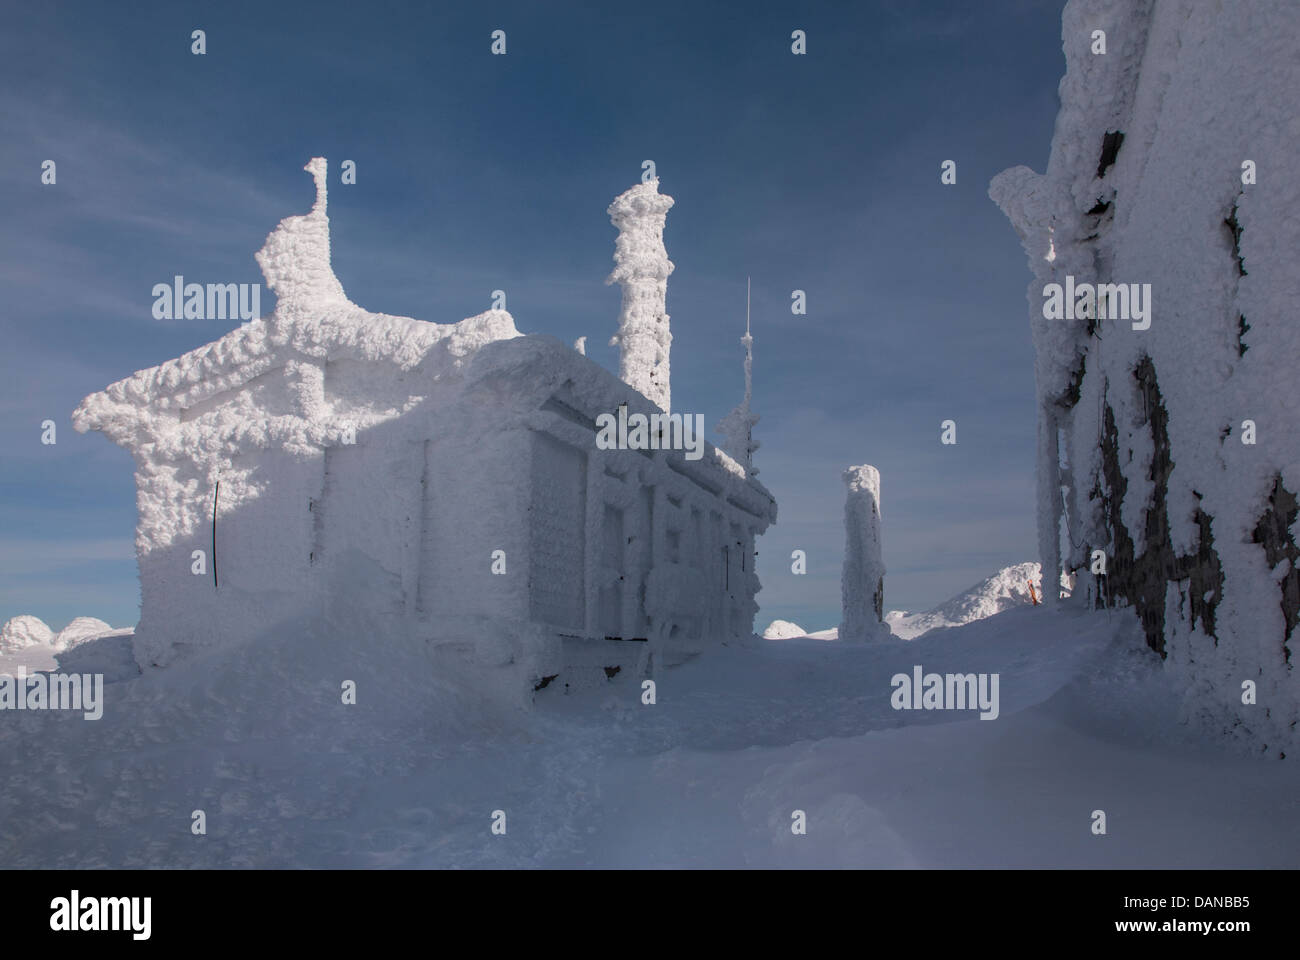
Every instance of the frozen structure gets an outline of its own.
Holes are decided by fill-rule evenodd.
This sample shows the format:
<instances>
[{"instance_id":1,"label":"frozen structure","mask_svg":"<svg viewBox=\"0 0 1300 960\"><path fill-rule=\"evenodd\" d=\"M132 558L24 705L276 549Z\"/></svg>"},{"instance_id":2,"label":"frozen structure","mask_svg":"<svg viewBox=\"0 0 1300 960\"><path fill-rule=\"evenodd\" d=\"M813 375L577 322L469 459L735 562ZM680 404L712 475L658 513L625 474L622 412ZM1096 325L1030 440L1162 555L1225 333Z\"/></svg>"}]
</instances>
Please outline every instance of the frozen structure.
<instances>
[{"instance_id":1,"label":"frozen structure","mask_svg":"<svg viewBox=\"0 0 1300 960\"><path fill-rule=\"evenodd\" d=\"M383 633L430 643L477 670L509 677L503 688L529 696L535 687L596 677L655 658L655 662L751 635L758 581L753 569L754 538L776 519L773 497L729 457L706 445L702 459L687 461L682 450L597 449L595 417L620 407L647 415L660 411L655 402L569 346L546 336L520 336L509 313L496 309L448 326L369 312L349 301L331 268L325 160L309 162L318 195L310 213L281 221L256 258L278 300L272 316L246 323L215 342L87 396L72 417L78 431L98 430L133 453L136 463L141 614L135 640L137 657L146 668L245 640L275 625L345 611ZM658 232L639 232L631 207L668 207L652 186L634 188L614 205L629 208L618 256L625 270L625 348L633 348L639 269L664 250ZM667 405L666 360L653 374Z\"/></svg>"},{"instance_id":2,"label":"frozen structure","mask_svg":"<svg viewBox=\"0 0 1300 960\"><path fill-rule=\"evenodd\" d=\"M1300 35L1300 8L1293 4L1206 4L1189 1L1070 0L1062 18L1067 71L1059 87L1061 105L1046 174L1018 166L996 176L988 191L1018 232L1035 278L1028 291L1038 394L1038 537L1045 582L1053 570L1078 571L1101 603L1134 607L1149 645L1186 684L1185 715L1228 730L1255 751L1278 757L1295 749L1300 687L1294 661L1300 605L1297 498L1300 487L1300 393L1293 388L1300 341L1294 310L1300 299L1300 183L1294 175L1299 122L1289 105L1300 82L1294 39ZM1046 319L1046 286L1151 284L1146 318L1123 316L1126 289L1114 286L1080 298L1078 320ZM1105 54L1096 53L1097 31L1104 31Z\"/></svg>"},{"instance_id":3,"label":"frozen structure","mask_svg":"<svg viewBox=\"0 0 1300 960\"><path fill-rule=\"evenodd\" d=\"M745 392L742 402L719 422L717 430L722 437L721 449L739 462L752 477L758 472L753 466L753 455L760 445L753 437L753 429L761 418L752 412L752 348L753 340L750 330L749 301L749 283L747 278L746 334L740 340L745 349L744 371L745 375Z\"/></svg>"},{"instance_id":4,"label":"frozen structure","mask_svg":"<svg viewBox=\"0 0 1300 960\"><path fill-rule=\"evenodd\" d=\"M875 467L868 465L848 467L842 475L847 488L845 511L846 545L842 571L842 622L837 636L843 640L860 640L886 638L891 632L883 620L883 581L886 570L883 563L880 530L880 475Z\"/></svg>"},{"instance_id":5,"label":"frozen structure","mask_svg":"<svg viewBox=\"0 0 1300 960\"><path fill-rule=\"evenodd\" d=\"M607 212L618 232L614 257L616 267L605 283L618 283L623 291L618 333L610 339L610 345L620 346L620 378L666 412L670 411L670 357L671 335L666 307L666 281L675 267L667 257L662 238L667 212L673 205L673 198L658 193L658 178L653 178L627 190L613 201Z\"/></svg>"}]
</instances>

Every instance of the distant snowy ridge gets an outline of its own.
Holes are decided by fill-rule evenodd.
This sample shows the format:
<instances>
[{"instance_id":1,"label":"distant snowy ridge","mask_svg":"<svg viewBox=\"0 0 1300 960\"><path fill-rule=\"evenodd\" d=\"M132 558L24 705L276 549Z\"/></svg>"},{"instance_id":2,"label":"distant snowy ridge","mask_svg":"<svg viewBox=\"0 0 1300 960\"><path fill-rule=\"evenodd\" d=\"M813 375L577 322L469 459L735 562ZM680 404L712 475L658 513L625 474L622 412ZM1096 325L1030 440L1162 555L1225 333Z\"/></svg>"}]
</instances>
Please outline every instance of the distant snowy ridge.
<instances>
[{"instance_id":1,"label":"distant snowy ridge","mask_svg":"<svg viewBox=\"0 0 1300 960\"><path fill-rule=\"evenodd\" d=\"M91 641L111 637L131 636L133 628L116 629L104 621L91 617L77 617L60 631L56 633L39 618L29 615L19 615L8 620L0 629L0 673L15 671L21 667L31 672L54 669L57 661L65 655Z\"/></svg>"},{"instance_id":2,"label":"distant snowy ridge","mask_svg":"<svg viewBox=\"0 0 1300 960\"><path fill-rule=\"evenodd\" d=\"M929 611L914 613L897 610L889 611L884 619L895 637L911 640L933 630L962 625L996 615L1014 607L1033 604L1035 596L1040 603L1043 598L1040 564L1033 562L1026 562L1003 568L995 573ZM765 639L787 639L802 637L824 640L839 640L839 628L808 632L793 622L775 619L765 628L762 635ZM1063 595L1069 595L1073 585L1073 578L1062 575L1059 588ZM1033 582L1033 597L1029 584Z\"/></svg>"},{"instance_id":3,"label":"distant snowy ridge","mask_svg":"<svg viewBox=\"0 0 1300 960\"><path fill-rule=\"evenodd\" d=\"M0 629L0 654L11 655L35 647L45 647L54 652L61 652L106 634L117 632L107 623L94 617L77 617L56 634L50 627L37 617L28 615L21 615L10 619Z\"/></svg>"},{"instance_id":4,"label":"distant snowy ridge","mask_svg":"<svg viewBox=\"0 0 1300 960\"><path fill-rule=\"evenodd\" d=\"M989 617L1016 606L1034 603L1029 585L1032 580L1038 601L1042 600L1040 565L1034 561L1006 567L929 611L918 613L894 610L887 613L885 620L895 635L904 639L914 639L932 630L961 625Z\"/></svg>"}]
</instances>

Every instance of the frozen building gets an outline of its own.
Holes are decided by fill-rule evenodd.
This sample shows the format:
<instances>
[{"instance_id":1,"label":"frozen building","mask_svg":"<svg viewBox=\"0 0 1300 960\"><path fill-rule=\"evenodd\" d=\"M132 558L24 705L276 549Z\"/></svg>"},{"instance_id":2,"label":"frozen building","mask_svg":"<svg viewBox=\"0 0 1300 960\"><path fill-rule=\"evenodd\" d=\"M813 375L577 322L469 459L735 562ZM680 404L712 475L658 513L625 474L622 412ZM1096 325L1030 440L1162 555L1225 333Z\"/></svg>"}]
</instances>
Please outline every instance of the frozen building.
<instances>
[{"instance_id":1,"label":"frozen building","mask_svg":"<svg viewBox=\"0 0 1300 960\"><path fill-rule=\"evenodd\" d=\"M1067 68L1059 90L1061 105L1045 174L1019 166L996 176L989 192L1017 229L1034 276L1029 289L1031 326L1037 358L1038 428L1038 533L1044 583L1062 569L1080 574L1077 592L1091 591L1097 603L1134 609L1147 640L1186 690L1185 714L1229 731L1252 751L1274 757L1294 753L1300 696L1296 667L1300 602L1297 496L1300 491L1300 393L1294 388L1300 341L1294 306L1300 299L1300 183L1293 173L1300 125L1290 104L1300 79L1294 39L1300 34L1300 8L1293 4L1071 0L1063 14L1063 39Z\"/></svg>"},{"instance_id":2,"label":"frozen building","mask_svg":"<svg viewBox=\"0 0 1300 960\"><path fill-rule=\"evenodd\" d=\"M448 326L368 312L349 301L331 268L324 159L309 163L318 197L310 213L285 219L256 256L277 303L271 316L246 323L215 342L121 381L85 399L73 415L77 430L99 430L132 453L136 462L141 613L135 648L141 664L158 666L307 617L345 609L375 626L510 675L515 692L642 669L751 634L758 583L753 564L755 538L775 520L775 500L740 464L707 444L695 449L601 449L596 442L599 415L663 413L646 395L555 338L519 335L510 314L496 309ZM614 279L623 285L622 366L667 406L667 317L662 308L668 264L662 246L663 215L671 204L653 182L632 187L609 210L620 232Z\"/></svg>"}]
</instances>

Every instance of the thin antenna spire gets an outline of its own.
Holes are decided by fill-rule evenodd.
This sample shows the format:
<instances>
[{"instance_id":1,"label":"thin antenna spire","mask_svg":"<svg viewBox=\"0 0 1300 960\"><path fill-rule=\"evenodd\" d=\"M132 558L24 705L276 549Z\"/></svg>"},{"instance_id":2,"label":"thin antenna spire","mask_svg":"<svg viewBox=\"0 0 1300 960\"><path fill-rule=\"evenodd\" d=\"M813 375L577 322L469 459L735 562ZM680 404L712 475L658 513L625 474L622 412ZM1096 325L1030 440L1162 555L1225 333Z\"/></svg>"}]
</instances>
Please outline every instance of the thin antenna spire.
<instances>
[{"instance_id":1,"label":"thin antenna spire","mask_svg":"<svg viewBox=\"0 0 1300 960\"><path fill-rule=\"evenodd\" d=\"M752 347L753 339L751 333L751 278L747 276L746 309L746 333L740 340L745 349L744 365L745 381L745 393L741 404L719 422L718 432L725 437L723 448L728 454L741 463L748 476L755 476L758 471L752 467L752 455L759 445L753 439L752 430L758 419L751 411L752 395Z\"/></svg>"},{"instance_id":2,"label":"thin antenna spire","mask_svg":"<svg viewBox=\"0 0 1300 960\"><path fill-rule=\"evenodd\" d=\"M746 322L746 335L750 335L750 277L747 276L747 299Z\"/></svg>"}]
</instances>

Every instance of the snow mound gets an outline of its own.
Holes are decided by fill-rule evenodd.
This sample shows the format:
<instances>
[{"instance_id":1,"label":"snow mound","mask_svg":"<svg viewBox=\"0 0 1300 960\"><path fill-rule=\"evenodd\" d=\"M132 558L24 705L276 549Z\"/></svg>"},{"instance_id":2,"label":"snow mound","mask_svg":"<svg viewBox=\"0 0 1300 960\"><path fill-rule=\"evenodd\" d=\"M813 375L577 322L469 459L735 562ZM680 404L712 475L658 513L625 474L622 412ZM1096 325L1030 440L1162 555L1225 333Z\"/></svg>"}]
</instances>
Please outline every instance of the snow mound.
<instances>
[{"instance_id":1,"label":"snow mound","mask_svg":"<svg viewBox=\"0 0 1300 960\"><path fill-rule=\"evenodd\" d=\"M88 636L75 644L57 653L55 657L58 671L67 674L98 674L103 676L106 684L135 678L142 673L133 653L133 629L127 628L96 636Z\"/></svg>"},{"instance_id":2,"label":"snow mound","mask_svg":"<svg viewBox=\"0 0 1300 960\"><path fill-rule=\"evenodd\" d=\"M91 617L77 617L54 637L51 643L56 651L64 651L87 642L97 637L113 632L114 628L104 621Z\"/></svg>"},{"instance_id":3,"label":"snow mound","mask_svg":"<svg viewBox=\"0 0 1300 960\"><path fill-rule=\"evenodd\" d=\"M775 619L764 629L762 636L766 639L787 639L806 636L806 631L798 625L787 620Z\"/></svg>"},{"instance_id":4,"label":"snow mound","mask_svg":"<svg viewBox=\"0 0 1300 960\"><path fill-rule=\"evenodd\" d=\"M1033 603L1029 585L1032 580L1034 594L1041 603L1042 598L1040 565L1035 562L1026 562L1006 567L929 611L914 614L903 611L891 611L884 617L893 633L904 639L913 639L932 630L961 625L995 615L1013 607Z\"/></svg>"},{"instance_id":5,"label":"snow mound","mask_svg":"<svg viewBox=\"0 0 1300 960\"><path fill-rule=\"evenodd\" d=\"M29 615L19 615L8 620L0 630L0 654L11 654L36 646L52 646L55 636L50 627L37 617Z\"/></svg>"}]
</instances>

